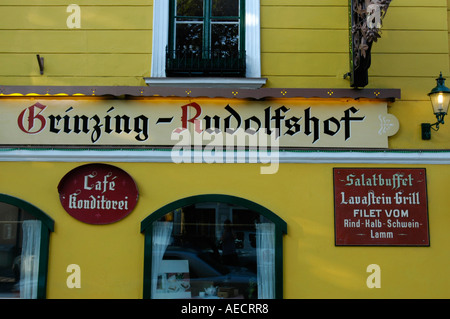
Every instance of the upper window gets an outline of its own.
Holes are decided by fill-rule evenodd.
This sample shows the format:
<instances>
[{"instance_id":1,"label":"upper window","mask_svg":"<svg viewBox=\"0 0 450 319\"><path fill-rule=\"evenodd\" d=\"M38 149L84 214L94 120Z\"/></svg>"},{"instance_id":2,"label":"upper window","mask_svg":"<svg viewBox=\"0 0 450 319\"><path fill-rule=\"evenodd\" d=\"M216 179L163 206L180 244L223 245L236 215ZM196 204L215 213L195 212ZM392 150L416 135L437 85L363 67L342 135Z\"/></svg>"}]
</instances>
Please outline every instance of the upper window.
<instances>
[{"instance_id":1,"label":"upper window","mask_svg":"<svg viewBox=\"0 0 450 319\"><path fill-rule=\"evenodd\" d=\"M267 78L261 78L260 25L260 0L153 0L153 36L151 77L146 77L145 81L148 85L155 86L186 87L226 87L255 89L265 85Z\"/></svg>"},{"instance_id":2,"label":"upper window","mask_svg":"<svg viewBox=\"0 0 450 319\"><path fill-rule=\"evenodd\" d=\"M170 0L170 11L169 46L166 57L166 76L245 76L245 47L244 43L245 17L245 0Z\"/></svg>"},{"instance_id":3,"label":"upper window","mask_svg":"<svg viewBox=\"0 0 450 319\"><path fill-rule=\"evenodd\" d=\"M46 288L49 231L53 230L53 221L35 207L18 199L6 195L0 194L0 298L21 298L26 299L45 298Z\"/></svg>"}]
</instances>

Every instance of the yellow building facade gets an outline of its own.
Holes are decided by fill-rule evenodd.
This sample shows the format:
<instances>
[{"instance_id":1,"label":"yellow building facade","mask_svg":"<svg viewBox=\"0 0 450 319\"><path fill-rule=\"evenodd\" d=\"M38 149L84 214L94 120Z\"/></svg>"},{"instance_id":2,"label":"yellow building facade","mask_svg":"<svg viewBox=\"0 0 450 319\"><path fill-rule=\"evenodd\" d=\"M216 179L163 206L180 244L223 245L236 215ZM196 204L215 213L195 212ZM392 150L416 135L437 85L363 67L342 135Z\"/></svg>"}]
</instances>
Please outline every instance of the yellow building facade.
<instances>
[{"instance_id":1,"label":"yellow building facade","mask_svg":"<svg viewBox=\"0 0 450 319\"><path fill-rule=\"evenodd\" d=\"M450 129L446 122L426 140L422 138L421 124L436 122L428 95L440 74L449 76L449 1L392 0L382 20L381 36L372 46L367 85L356 89L349 85L352 0L258 0L232 1L237 7L217 7L210 1L168 1L154 0L110 1L78 1L75 5L63 0L4 0L0 5L0 107L0 163L1 273L1 296L31 298L223 298L229 297L302 299L315 298L449 298L447 271L450 257L447 246L450 218L445 186L450 177ZM220 237L226 219L234 223L240 271L226 271L206 278L193 272L191 259L161 256L178 247L202 248L207 240L216 241L208 248L224 256L225 247ZM214 45L238 46L245 67L226 75L223 66L208 69L214 62L193 71L172 66L168 49L182 47L199 29L210 56ZM31 255L40 257L32 278L17 273L25 263L25 223L31 220L41 221L33 236L39 235L40 246ZM103 222L105 207L131 199L131 187L118 188L123 174L132 178L138 193L134 207L111 222ZM155 255L164 236L157 236L163 221L173 226L160 258ZM260 229L271 224L269 240ZM164 260L167 271L154 272ZM100 169L112 169L112 173L99 176ZM234 274L246 283L233 283ZM95 165L93 171L82 171L88 165ZM110 199L119 191L122 199ZM248 257L252 266L241 264ZM117 179L107 185L108 176ZM200 6L204 16L194 11ZM268 243L265 253L259 249ZM205 48L200 54L205 61Z\"/></svg>"}]
</instances>

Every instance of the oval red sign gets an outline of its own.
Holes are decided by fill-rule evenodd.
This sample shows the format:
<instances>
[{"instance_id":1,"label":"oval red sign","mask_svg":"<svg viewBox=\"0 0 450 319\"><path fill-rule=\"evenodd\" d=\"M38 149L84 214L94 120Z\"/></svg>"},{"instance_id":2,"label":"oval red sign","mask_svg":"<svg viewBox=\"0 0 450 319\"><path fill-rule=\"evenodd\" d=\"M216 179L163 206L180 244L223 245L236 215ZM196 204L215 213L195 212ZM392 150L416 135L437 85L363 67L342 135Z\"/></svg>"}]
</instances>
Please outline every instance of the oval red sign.
<instances>
[{"instance_id":1,"label":"oval red sign","mask_svg":"<svg viewBox=\"0 0 450 319\"><path fill-rule=\"evenodd\" d=\"M130 175L121 169L111 165L103 164L88 164L76 168L65 175L61 180L58 186L61 204L70 215L80 221L91 224L109 224L120 220L127 216L134 208L138 199L138 192L136 184Z\"/></svg>"}]
</instances>

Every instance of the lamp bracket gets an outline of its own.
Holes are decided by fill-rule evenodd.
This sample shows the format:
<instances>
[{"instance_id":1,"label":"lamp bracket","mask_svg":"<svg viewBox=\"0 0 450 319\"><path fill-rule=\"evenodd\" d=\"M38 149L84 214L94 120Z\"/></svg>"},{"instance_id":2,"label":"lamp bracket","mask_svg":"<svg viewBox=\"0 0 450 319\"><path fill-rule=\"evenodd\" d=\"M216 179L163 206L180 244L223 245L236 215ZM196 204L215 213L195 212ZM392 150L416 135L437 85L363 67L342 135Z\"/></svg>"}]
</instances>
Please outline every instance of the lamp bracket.
<instances>
[{"instance_id":1,"label":"lamp bracket","mask_svg":"<svg viewBox=\"0 0 450 319\"><path fill-rule=\"evenodd\" d=\"M431 124L427 123L423 123L421 124L422 134L422 140L430 140L431 138Z\"/></svg>"},{"instance_id":2,"label":"lamp bracket","mask_svg":"<svg viewBox=\"0 0 450 319\"><path fill-rule=\"evenodd\" d=\"M443 118L445 114L441 116L443 117L439 117L436 115L438 118L438 121L432 124L428 123L423 123L421 124L422 132L422 139L425 140L430 140L431 138L431 129L435 131L437 131L439 130L439 126L440 124L444 124L444 122Z\"/></svg>"}]
</instances>

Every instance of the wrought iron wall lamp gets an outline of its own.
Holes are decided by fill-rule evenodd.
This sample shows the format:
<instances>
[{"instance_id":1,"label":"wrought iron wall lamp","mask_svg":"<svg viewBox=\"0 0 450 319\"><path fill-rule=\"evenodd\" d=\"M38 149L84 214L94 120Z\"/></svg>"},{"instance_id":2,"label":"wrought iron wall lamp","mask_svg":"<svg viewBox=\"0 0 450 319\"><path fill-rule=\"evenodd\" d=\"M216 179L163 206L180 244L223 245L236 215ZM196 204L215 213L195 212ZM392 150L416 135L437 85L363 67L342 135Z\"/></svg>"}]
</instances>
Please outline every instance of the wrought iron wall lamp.
<instances>
[{"instance_id":1,"label":"wrought iron wall lamp","mask_svg":"<svg viewBox=\"0 0 450 319\"><path fill-rule=\"evenodd\" d=\"M436 78L437 83L436 87L432 89L428 95L432 104L433 112L437 118L437 122L433 124L427 123L421 123L422 131L422 139L427 140L431 139L431 128L435 131L439 131L439 125L444 123L444 118L448 111L450 99L450 89L445 86L445 78L443 78L442 71L437 79Z\"/></svg>"}]
</instances>

